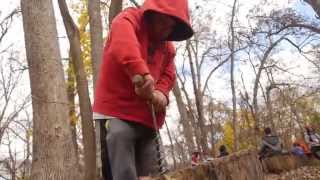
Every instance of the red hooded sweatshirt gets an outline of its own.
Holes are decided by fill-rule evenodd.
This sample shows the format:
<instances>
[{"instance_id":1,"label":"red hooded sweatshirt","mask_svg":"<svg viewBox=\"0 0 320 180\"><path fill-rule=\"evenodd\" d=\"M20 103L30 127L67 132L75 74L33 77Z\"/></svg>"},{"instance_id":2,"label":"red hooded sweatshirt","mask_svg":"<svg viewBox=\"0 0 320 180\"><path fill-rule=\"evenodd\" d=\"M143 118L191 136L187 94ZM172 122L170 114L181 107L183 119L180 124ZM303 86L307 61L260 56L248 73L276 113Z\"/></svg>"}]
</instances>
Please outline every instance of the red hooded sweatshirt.
<instances>
[{"instance_id":1,"label":"red hooded sweatshirt","mask_svg":"<svg viewBox=\"0 0 320 180\"><path fill-rule=\"evenodd\" d=\"M115 117L125 120L139 123L154 129L153 124L151 110L147 102L136 95L132 81L132 77L137 74L143 75L146 74L151 74L155 81L155 89L159 90L168 98L169 92L174 86L176 77L174 61L175 51L173 45L170 41L178 41L187 39L192 36L193 32L190 25L188 11L187 0L146 0L141 8L130 8L123 11L113 20L107 42L104 48L103 57L96 86L95 97L93 108L93 112ZM145 17L150 11L156 12L168 15L172 17L176 20L177 24L167 40L153 50L152 56L148 53L151 42L148 36L147 25ZM162 126L165 116L165 112L157 113L157 119L158 127Z\"/></svg>"}]
</instances>

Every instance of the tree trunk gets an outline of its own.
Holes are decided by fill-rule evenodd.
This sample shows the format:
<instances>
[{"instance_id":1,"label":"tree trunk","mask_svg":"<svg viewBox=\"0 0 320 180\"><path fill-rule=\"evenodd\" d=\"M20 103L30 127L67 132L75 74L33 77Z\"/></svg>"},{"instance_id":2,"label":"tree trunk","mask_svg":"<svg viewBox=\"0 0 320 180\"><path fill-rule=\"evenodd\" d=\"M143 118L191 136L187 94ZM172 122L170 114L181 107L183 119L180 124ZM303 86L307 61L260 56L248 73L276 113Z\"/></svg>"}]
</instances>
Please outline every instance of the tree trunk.
<instances>
[{"instance_id":1,"label":"tree trunk","mask_svg":"<svg viewBox=\"0 0 320 180\"><path fill-rule=\"evenodd\" d=\"M23 20L23 24L25 35L25 43L29 72L31 87L33 114L33 160L30 180L77 180L77 166L75 152L72 142L70 127L68 120L68 103L66 89L57 36L57 32L52 1L22 0L21 5Z\"/></svg>"},{"instance_id":2,"label":"tree trunk","mask_svg":"<svg viewBox=\"0 0 320 180\"><path fill-rule=\"evenodd\" d=\"M98 0L89 0L88 3L89 22L90 26L91 51L92 66L93 72L93 87L95 91L96 82L98 77L100 64L102 59L103 45L103 32L102 28L101 14L100 1ZM95 125L96 129L95 133L96 139L96 158L97 174L99 177L99 179L101 179L102 173L101 169L102 169L101 155L100 138L101 140L100 133L100 123L96 123Z\"/></svg>"},{"instance_id":3,"label":"tree trunk","mask_svg":"<svg viewBox=\"0 0 320 180\"><path fill-rule=\"evenodd\" d=\"M31 132L30 134L32 127L31 128L31 123L32 122L28 123L25 134L26 134L26 148L24 157L25 157L23 168L23 173L22 177L30 177L31 173L31 159L30 161L31 153ZM29 119L28 120L29 122Z\"/></svg>"},{"instance_id":4,"label":"tree trunk","mask_svg":"<svg viewBox=\"0 0 320 180\"><path fill-rule=\"evenodd\" d=\"M174 167L175 170L177 166L177 164L175 155L174 151L175 152L174 148L174 144L173 143L171 134L168 126L166 122L165 123L166 128L168 135L169 139L171 148L171 153L174 165L173 163Z\"/></svg>"},{"instance_id":5,"label":"tree trunk","mask_svg":"<svg viewBox=\"0 0 320 180\"><path fill-rule=\"evenodd\" d=\"M187 112L187 116L190 120L191 125L193 134L195 135L195 139L197 150L199 151L201 150L201 146L200 137L201 137L199 128L198 127L198 123L196 121L195 113L192 107L192 103L190 98L189 97L186 89L183 82L181 80L180 76L177 74L178 79L181 81L182 85L181 89L184 94L187 101L187 105L188 109Z\"/></svg>"},{"instance_id":6,"label":"tree trunk","mask_svg":"<svg viewBox=\"0 0 320 180\"><path fill-rule=\"evenodd\" d=\"M198 117L198 123L200 130L200 140L202 148L202 152L203 150L206 154L207 153L209 152L207 138L207 134L205 126L205 120L203 112L203 96L201 91L201 87L197 87L197 77L194 68L193 59L190 48L190 43L191 43L188 39L186 46L187 49L189 62L191 71L192 77L193 88L196 100L196 105Z\"/></svg>"},{"instance_id":7,"label":"tree trunk","mask_svg":"<svg viewBox=\"0 0 320 180\"><path fill-rule=\"evenodd\" d=\"M120 12L121 12L122 8L122 2L124 1L120 0L112 0L110 5L109 12L109 26L111 26L112 21L116 15Z\"/></svg>"},{"instance_id":8,"label":"tree trunk","mask_svg":"<svg viewBox=\"0 0 320 180\"><path fill-rule=\"evenodd\" d=\"M96 151L95 136L93 124L91 104L90 101L88 87L88 83L86 78L86 74L84 68L84 64L81 55L80 39L79 30L73 21L73 20L69 13L67 5L65 0L58 0L60 10L66 30L67 34L70 44L71 56L73 63L75 71L76 77L76 85L79 97L80 111L82 127L83 138L84 150L84 160L85 180L94 180L96 177Z\"/></svg>"},{"instance_id":9,"label":"tree trunk","mask_svg":"<svg viewBox=\"0 0 320 180\"><path fill-rule=\"evenodd\" d=\"M274 130L276 129L275 122L274 124L273 118L273 114L271 98L270 96L271 92L272 89L276 87L274 86L271 84L271 85L267 87L266 92L266 97L267 113L268 111L267 117L267 121L269 121L269 125L267 126L269 126Z\"/></svg>"},{"instance_id":10,"label":"tree trunk","mask_svg":"<svg viewBox=\"0 0 320 180\"><path fill-rule=\"evenodd\" d=\"M188 115L186 107L183 101L178 83L176 81L176 83L173 89L173 93L176 99L177 104L179 113L180 115L180 121L182 125L183 129L184 138L185 138L188 149L189 156L194 150L195 150L193 138L192 128L190 124L190 119Z\"/></svg>"},{"instance_id":11,"label":"tree trunk","mask_svg":"<svg viewBox=\"0 0 320 180\"><path fill-rule=\"evenodd\" d=\"M215 139L215 131L213 119L213 115L212 115L209 117L210 127L211 143L210 141L211 145L211 149L209 155L212 155L210 156L214 157L216 156L215 151L215 142L216 144Z\"/></svg>"},{"instance_id":12,"label":"tree trunk","mask_svg":"<svg viewBox=\"0 0 320 180\"><path fill-rule=\"evenodd\" d=\"M77 129L76 127L78 119L76 114L75 95L76 95L75 92L76 91L75 86L75 76L74 72L73 63L70 56L69 60L67 74L67 92L69 104L69 121L71 125L72 139L76 154L77 161L79 164L79 153L77 139L77 132L76 134Z\"/></svg>"},{"instance_id":13,"label":"tree trunk","mask_svg":"<svg viewBox=\"0 0 320 180\"><path fill-rule=\"evenodd\" d=\"M265 68L264 66L266 62L274 47L276 47L283 39L283 37L276 41L270 44L270 45L266 51L265 52L262 59L260 60L260 64L257 74L256 72L256 76L253 89L253 100L252 104L253 106L254 112L253 116L255 121L255 130L258 131L260 126L259 109L258 104L258 100L257 95L258 97L258 91L260 80L261 75L264 68Z\"/></svg>"},{"instance_id":14,"label":"tree trunk","mask_svg":"<svg viewBox=\"0 0 320 180\"><path fill-rule=\"evenodd\" d=\"M98 0L89 0L88 3L88 8L89 18L90 28L91 48L91 55L93 71L93 78L94 88L95 90L95 85L98 75L101 60L102 56L103 46L102 27L101 14L100 1Z\"/></svg>"},{"instance_id":15,"label":"tree trunk","mask_svg":"<svg viewBox=\"0 0 320 180\"><path fill-rule=\"evenodd\" d=\"M231 35L231 44L229 41L229 46L231 53L231 57L230 55L231 60L230 73L230 80L232 92L232 99L233 109L232 113L233 131L234 140L233 145L233 150L235 153L238 149L239 148L238 143L239 139L238 138L237 117L237 109L236 94L235 89L234 74L234 70L235 52L235 38L234 19L235 17L237 0L234 0L232 11L230 27Z\"/></svg>"}]
</instances>

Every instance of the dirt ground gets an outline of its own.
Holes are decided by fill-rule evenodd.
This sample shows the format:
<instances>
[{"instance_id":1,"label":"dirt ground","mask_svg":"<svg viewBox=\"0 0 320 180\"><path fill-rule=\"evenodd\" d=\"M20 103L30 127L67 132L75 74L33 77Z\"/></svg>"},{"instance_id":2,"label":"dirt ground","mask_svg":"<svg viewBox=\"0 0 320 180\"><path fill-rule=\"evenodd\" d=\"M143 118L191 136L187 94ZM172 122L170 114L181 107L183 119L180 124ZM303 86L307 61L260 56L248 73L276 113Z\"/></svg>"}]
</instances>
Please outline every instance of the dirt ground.
<instances>
[{"instance_id":1,"label":"dirt ground","mask_svg":"<svg viewBox=\"0 0 320 180\"><path fill-rule=\"evenodd\" d=\"M302 167L298 169L283 173L279 174L280 175L272 174L268 175L266 179L269 180L320 180L320 166L305 166L307 167Z\"/></svg>"}]
</instances>

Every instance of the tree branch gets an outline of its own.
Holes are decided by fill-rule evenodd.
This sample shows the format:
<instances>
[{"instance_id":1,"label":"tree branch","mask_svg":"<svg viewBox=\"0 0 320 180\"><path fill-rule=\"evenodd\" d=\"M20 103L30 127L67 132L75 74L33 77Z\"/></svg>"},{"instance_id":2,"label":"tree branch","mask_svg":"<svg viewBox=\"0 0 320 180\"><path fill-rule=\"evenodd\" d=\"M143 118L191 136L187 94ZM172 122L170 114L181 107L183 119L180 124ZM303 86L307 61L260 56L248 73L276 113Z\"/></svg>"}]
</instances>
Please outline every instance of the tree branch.
<instances>
[{"instance_id":1,"label":"tree branch","mask_svg":"<svg viewBox=\"0 0 320 180\"><path fill-rule=\"evenodd\" d=\"M313 31L311 32L316 32L314 33L320 34L320 28L312 26L313 25L303 24L295 23L293 24L289 24L284 26L277 31L270 33L268 36L276 35L287 29L292 28L303 28Z\"/></svg>"}]
</instances>

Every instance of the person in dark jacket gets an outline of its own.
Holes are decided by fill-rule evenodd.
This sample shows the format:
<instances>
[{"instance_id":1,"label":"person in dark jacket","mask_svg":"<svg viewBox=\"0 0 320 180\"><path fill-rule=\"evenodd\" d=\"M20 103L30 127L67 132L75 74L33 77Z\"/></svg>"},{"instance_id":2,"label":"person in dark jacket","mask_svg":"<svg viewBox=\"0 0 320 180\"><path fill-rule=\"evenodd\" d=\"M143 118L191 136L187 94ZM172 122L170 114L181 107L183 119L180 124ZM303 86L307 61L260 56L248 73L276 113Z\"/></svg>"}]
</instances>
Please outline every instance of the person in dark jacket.
<instances>
[{"instance_id":1,"label":"person in dark jacket","mask_svg":"<svg viewBox=\"0 0 320 180\"><path fill-rule=\"evenodd\" d=\"M194 34L189 21L188 4L187 0L145 0L141 8L130 8L126 9L116 16L112 22L110 31L104 48L103 57L96 85L94 102L93 107L94 117L97 121L105 119L107 128L106 137L100 137L106 139L107 143L108 156L112 172L113 180L135 180L144 178L155 173L154 162L156 161L155 142L156 132L164 123L166 112L166 108L169 102L169 93L175 84L176 78L176 73L174 60L175 54L175 50L172 41L180 41L188 39Z\"/></svg>"},{"instance_id":2,"label":"person in dark jacket","mask_svg":"<svg viewBox=\"0 0 320 180\"><path fill-rule=\"evenodd\" d=\"M219 153L220 153L218 157L222 157L230 155L229 154L225 145L221 145L219 148Z\"/></svg>"},{"instance_id":3,"label":"person in dark jacket","mask_svg":"<svg viewBox=\"0 0 320 180\"><path fill-rule=\"evenodd\" d=\"M281 154L282 150L280 139L277 135L272 135L271 133L271 129L268 127L264 129L265 136L263 137L261 146L258 155L259 153L259 159L263 159L264 158L273 156L279 154Z\"/></svg>"}]
</instances>

